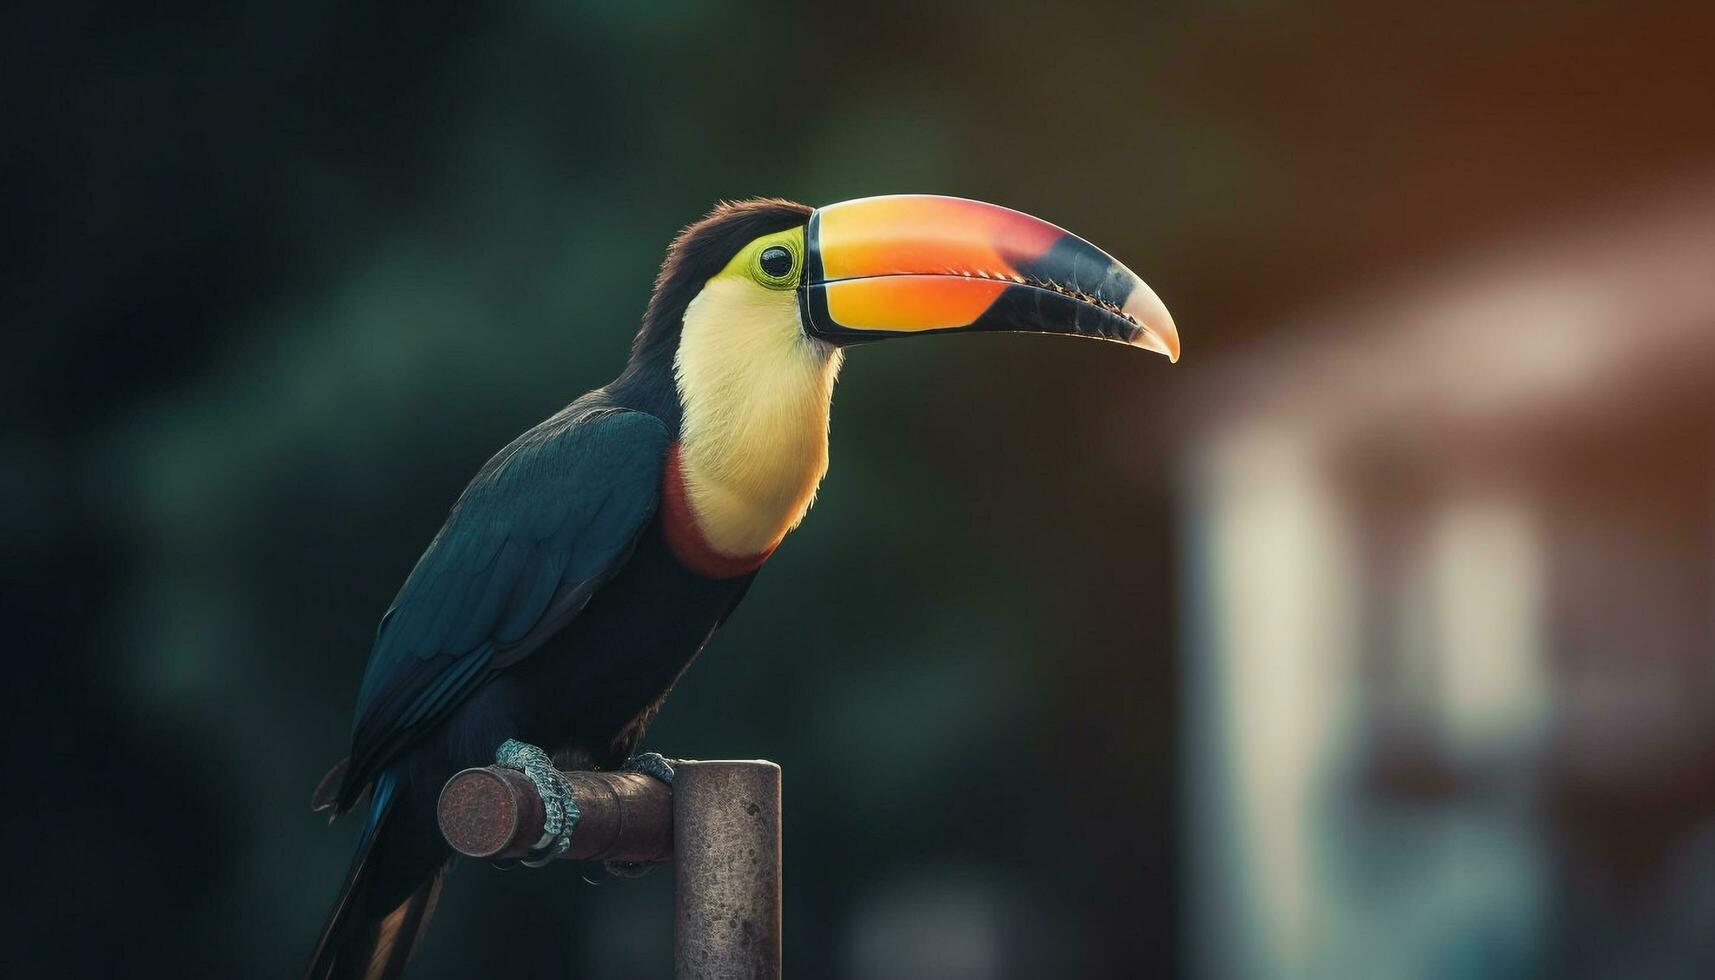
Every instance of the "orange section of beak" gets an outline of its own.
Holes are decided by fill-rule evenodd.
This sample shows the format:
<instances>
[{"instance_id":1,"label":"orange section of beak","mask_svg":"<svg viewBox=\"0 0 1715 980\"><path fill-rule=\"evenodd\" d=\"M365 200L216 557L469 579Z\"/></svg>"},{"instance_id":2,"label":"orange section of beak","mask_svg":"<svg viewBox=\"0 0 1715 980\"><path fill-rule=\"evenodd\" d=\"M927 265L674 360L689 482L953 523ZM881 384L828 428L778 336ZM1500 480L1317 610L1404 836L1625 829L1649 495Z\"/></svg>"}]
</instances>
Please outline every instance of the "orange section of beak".
<instances>
[{"instance_id":1,"label":"orange section of beak","mask_svg":"<svg viewBox=\"0 0 1715 980\"><path fill-rule=\"evenodd\" d=\"M903 195L863 199L825 207L819 211L824 280L832 280L870 276L974 274L1002 277L1018 276L1016 258L1040 256L1067 233L1050 223L1004 207L964 199L926 195Z\"/></svg>"},{"instance_id":2,"label":"orange section of beak","mask_svg":"<svg viewBox=\"0 0 1715 980\"><path fill-rule=\"evenodd\" d=\"M945 276L913 275L888 275L831 282L824 288L828 309L837 322L852 329L912 332L962 327L975 321L990 307L1008 285L1005 281Z\"/></svg>"}]
</instances>

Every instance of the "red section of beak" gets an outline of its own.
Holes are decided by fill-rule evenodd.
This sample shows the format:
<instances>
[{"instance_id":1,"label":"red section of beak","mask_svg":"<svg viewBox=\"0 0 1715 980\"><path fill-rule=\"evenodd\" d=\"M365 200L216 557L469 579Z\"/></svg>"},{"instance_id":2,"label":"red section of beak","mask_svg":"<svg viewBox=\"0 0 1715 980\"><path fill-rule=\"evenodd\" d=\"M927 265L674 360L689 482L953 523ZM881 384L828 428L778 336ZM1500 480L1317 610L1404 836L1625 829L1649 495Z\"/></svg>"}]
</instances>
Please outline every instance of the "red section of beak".
<instances>
[{"instance_id":1,"label":"red section of beak","mask_svg":"<svg viewBox=\"0 0 1715 980\"><path fill-rule=\"evenodd\" d=\"M864 199L838 204L818 210L824 281L875 276L908 275L962 275L1005 280L1020 276L1019 261L1040 257L1068 233L1052 224L1011 209L964 199L926 195L905 195Z\"/></svg>"}]
</instances>

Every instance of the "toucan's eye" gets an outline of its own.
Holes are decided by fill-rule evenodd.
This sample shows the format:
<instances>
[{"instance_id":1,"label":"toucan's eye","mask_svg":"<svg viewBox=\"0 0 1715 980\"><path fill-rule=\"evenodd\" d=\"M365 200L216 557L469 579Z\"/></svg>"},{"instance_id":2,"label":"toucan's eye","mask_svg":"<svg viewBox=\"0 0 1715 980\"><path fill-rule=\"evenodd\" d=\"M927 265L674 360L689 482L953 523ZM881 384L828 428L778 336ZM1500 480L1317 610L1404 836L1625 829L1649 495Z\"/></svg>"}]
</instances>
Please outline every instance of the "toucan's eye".
<instances>
[{"instance_id":1,"label":"toucan's eye","mask_svg":"<svg viewBox=\"0 0 1715 980\"><path fill-rule=\"evenodd\" d=\"M772 245L762 250L758 258L758 266L765 277L777 281L786 279L792 273L794 261L792 252L784 246Z\"/></svg>"}]
</instances>

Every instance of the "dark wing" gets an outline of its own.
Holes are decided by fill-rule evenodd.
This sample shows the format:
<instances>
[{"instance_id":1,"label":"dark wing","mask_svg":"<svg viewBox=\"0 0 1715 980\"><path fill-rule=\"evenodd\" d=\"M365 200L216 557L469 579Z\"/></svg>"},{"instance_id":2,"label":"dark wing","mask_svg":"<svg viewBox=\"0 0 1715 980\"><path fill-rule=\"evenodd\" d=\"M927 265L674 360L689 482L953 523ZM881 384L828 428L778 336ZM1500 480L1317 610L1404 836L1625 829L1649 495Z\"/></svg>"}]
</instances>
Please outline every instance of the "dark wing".
<instances>
[{"instance_id":1,"label":"dark wing","mask_svg":"<svg viewBox=\"0 0 1715 980\"><path fill-rule=\"evenodd\" d=\"M594 592L623 563L656 509L667 435L664 425L651 415L612 408L578 410L576 405L521 436L483 468L465 491L382 620L359 694L351 764L339 794L340 810L349 806L373 777L404 748L455 708L495 671L524 657L576 616Z\"/></svg>"}]
</instances>

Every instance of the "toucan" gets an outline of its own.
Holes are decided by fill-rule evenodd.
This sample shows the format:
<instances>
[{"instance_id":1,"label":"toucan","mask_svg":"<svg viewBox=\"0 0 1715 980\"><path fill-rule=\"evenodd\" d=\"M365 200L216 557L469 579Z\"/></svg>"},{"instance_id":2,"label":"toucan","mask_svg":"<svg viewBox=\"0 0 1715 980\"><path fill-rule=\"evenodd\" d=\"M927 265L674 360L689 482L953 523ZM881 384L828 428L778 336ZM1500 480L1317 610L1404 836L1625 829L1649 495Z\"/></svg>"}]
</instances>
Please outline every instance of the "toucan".
<instances>
[{"instance_id":1,"label":"toucan","mask_svg":"<svg viewBox=\"0 0 1715 980\"><path fill-rule=\"evenodd\" d=\"M1106 252L1046 221L992 204L936 195L894 195L813 208L776 198L723 203L672 241L622 373L517 437L485 463L460 496L380 622L357 698L350 753L318 786L312 805L339 815L369 797L358 848L306 974L310 979L400 976L432 911L451 853L437 830L436 800L445 780L463 768L497 763L521 769L542 789L550 823L535 857L546 860L565 849L576 826L552 758L580 767L631 767L670 779L670 766L654 754L635 755L647 724L681 674L745 595L761 567L810 508L827 468L831 398L846 348L891 338L990 331L1037 332L1112 341L1178 358L1180 345L1173 319L1152 289Z\"/></svg>"}]
</instances>

